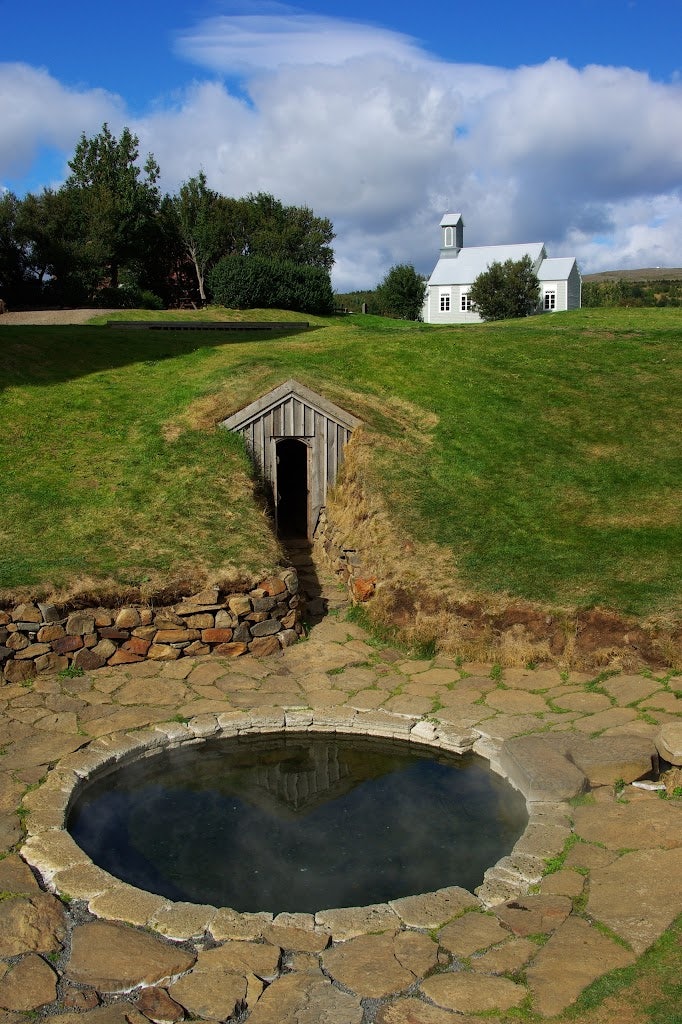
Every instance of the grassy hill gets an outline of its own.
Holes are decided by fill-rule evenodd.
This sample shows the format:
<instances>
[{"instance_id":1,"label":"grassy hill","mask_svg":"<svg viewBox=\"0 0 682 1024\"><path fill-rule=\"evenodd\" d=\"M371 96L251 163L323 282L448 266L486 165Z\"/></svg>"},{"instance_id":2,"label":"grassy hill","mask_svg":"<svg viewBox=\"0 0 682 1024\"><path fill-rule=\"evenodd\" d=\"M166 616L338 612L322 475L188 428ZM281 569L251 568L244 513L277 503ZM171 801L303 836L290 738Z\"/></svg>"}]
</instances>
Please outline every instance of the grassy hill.
<instances>
[{"instance_id":1,"label":"grassy hill","mask_svg":"<svg viewBox=\"0 0 682 1024\"><path fill-rule=\"evenodd\" d=\"M121 592L136 586L156 595L180 585L252 574L276 561L278 549L255 492L241 442L214 424L279 382L294 376L363 418L372 445L366 480L390 509L397 531L440 548L455 565L462 584L474 590L569 606L600 605L640 616L676 614L682 592L682 492L679 437L682 426L682 312L675 309L596 309L509 322L444 328L367 316L312 318L310 332L278 335L113 331L101 326L55 327L0 327L0 592L5 599L30 593ZM233 318L301 319L276 312L222 313ZM173 314L178 319L218 318L214 311Z\"/></svg>"},{"instance_id":2,"label":"grassy hill","mask_svg":"<svg viewBox=\"0 0 682 1024\"><path fill-rule=\"evenodd\" d=\"M592 282L613 281L620 280L632 282L659 281L682 281L682 268L652 268L612 270L583 275L583 281Z\"/></svg>"}]
</instances>

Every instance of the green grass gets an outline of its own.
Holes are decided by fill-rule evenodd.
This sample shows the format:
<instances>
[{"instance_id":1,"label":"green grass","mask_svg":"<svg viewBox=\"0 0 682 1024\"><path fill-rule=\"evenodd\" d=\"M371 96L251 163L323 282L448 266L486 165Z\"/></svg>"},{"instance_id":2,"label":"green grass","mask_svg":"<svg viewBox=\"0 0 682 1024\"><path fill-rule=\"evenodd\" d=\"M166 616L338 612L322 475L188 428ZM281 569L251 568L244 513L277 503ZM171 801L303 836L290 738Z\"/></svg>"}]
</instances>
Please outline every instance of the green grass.
<instances>
[{"instance_id":1,"label":"green grass","mask_svg":"<svg viewBox=\"0 0 682 1024\"><path fill-rule=\"evenodd\" d=\"M0 568L0 588L10 591L47 582L61 587L82 576L130 585L176 578L195 569L214 575L233 565L250 569L271 563L277 554L266 520L255 507L244 453L237 439L192 418L198 402L213 402L224 416L291 375L361 415L372 434L371 485L381 491L403 531L451 549L468 586L535 600L588 607L597 604L639 615L674 612L682 590L682 548L679 438L682 425L681 310L594 309L496 324L443 328L366 316L307 318L316 330L288 335L117 332L97 327L54 328L4 327L0 330L0 382L5 388L0 409L0 541L8 554ZM404 415L419 422L423 449L406 436ZM170 314L177 319L218 319L217 310ZM249 319L302 319L275 311L250 311ZM130 319L159 318L159 313L131 311ZM403 418L396 414L395 398L402 402Z\"/></svg>"}]
</instances>

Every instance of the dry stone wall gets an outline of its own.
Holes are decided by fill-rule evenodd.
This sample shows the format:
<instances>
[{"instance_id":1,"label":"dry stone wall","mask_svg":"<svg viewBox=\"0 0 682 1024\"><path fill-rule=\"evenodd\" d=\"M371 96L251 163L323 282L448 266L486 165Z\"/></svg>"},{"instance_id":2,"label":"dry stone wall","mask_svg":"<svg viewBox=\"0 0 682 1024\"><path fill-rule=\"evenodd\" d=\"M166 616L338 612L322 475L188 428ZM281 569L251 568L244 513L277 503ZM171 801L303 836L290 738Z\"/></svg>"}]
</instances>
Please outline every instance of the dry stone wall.
<instances>
[{"instance_id":1,"label":"dry stone wall","mask_svg":"<svg viewBox=\"0 0 682 1024\"><path fill-rule=\"evenodd\" d=\"M322 561L341 579L348 589L349 595L354 601L363 602L367 600L374 594L377 578L370 574L364 562L361 550L349 546L345 534L329 520L326 509L322 509L314 537L315 548Z\"/></svg>"},{"instance_id":2,"label":"dry stone wall","mask_svg":"<svg viewBox=\"0 0 682 1024\"><path fill-rule=\"evenodd\" d=\"M212 588L167 607L132 604L116 609L97 607L71 610L40 602L28 602L0 611L0 664L2 682L21 682L43 672L56 672L71 668L87 670L148 660L172 661L184 656L197 656L214 653L229 657L272 654L294 643L302 632L302 599L296 570L288 569L261 581L257 587L247 591L221 594L217 588Z\"/></svg>"}]
</instances>

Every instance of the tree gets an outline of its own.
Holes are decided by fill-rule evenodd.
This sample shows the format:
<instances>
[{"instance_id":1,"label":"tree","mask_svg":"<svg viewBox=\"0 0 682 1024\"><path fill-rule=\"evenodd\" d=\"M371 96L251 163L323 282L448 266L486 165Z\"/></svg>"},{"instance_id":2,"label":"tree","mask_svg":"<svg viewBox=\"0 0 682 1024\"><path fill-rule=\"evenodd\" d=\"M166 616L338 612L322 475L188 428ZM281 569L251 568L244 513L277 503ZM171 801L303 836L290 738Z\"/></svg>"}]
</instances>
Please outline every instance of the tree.
<instances>
[{"instance_id":1,"label":"tree","mask_svg":"<svg viewBox=\"0 0 682 1024\"><path fill-rule=\"evenodd\" d=\"M408 320L421 320L426 288L426 282L415 270L412 265L397 265L392 267L377 288L375 294L376 303L382 314Z\"/></svg>"},{"instance_id":2,"label":"tree","mask_svg":"<svg viewBox=\"0 0 682 1024\"><path fill-rule=\"evenodd\" d=\"M17 220L17 231L24 247L27 266L41 289L46 281L52 298L61 301L80 301L87 296L87 269L84 265L83 257L81 203L79 194L74 190L63 188L56 190L45 188L38 196L29 192L21 202Z\"/></svg>"},{"instance_id":3,"label":"tree","mask_svg":"<svg viewBox=\"0 0 682 1024\"><path fill-rule=\"evenodd\" d=\"M184 251L192 262L202 303L206 303L205 282L206 273L223 252L222 223L218 213L219 194L207 188L207 180L203 171L196 176L189 179L181 187L179 192L172 200Z\"/></svg>"},{"instance_id":4,"label":"tree","mask_svg":"<svg viewBox=\"0 0 682 1024\"><path fill-rule=\"evenodd\" d=\"M503 263L493 262L488 269L478 276L471 287L469 294L472 304L484 321L525 317L537 310L540 302L540 287L530 256L525 256L520 260L516 261L509 259Z\"/></svg>"},{"instance_id":5,"label":"tree","mask_svg":"<svg viewBox=\"0 0 682 1024\"><path fill-rule=\"evenodd\" d=\"M246 248L243 255L256 255L277 259L281 259L330 271L334 262L334 255L330 245L334 237L333 225L329 219L317 217L308 207L285 207L281 201L267 193L251 194L238 202L242 204L241 214L242 230L246 235Z\"/></svg>"},{"instance_id":6,"label":"tree","mask_svg":"<svg viewBox=\"0 0 682 1024\"><path fill-rule=\"evenodd\" d=\"M72 172L63 187L76 191L82 202L82 230L86 259L113 288L117 288L120 268L131 260L146 258L149 252L149 238L160 203L160 195L156 183L159 176L159 167L152 155L148 155L142 169L137 165L139 139L125 126L118 140L111 132L105 122L99 134L89 140L83 132L69 166Z\"/></svg>"},{"instance_id":7,"label":"tree","mask_svg":"<svg viewBox=\"0 0 682 1024\"><path fill-rule=\"evenodd\" d=\"M11 191L0 192L0 298L10 304L15 303L23 285L25 270L25 259L23 250L18 237L17 224L20 207L20 201Z\"/></svg>"}]
</instances>

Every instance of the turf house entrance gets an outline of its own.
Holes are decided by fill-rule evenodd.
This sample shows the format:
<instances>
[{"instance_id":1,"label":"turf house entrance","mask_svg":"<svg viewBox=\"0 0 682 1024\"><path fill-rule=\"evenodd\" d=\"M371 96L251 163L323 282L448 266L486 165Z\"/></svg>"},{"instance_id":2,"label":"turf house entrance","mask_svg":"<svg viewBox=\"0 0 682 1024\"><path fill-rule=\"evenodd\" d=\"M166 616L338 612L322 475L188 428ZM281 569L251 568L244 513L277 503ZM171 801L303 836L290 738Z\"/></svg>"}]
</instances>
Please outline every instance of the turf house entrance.
<instances>
[{"instance_id":1,"label":"turf house entrance","mask_svg":"<svg viewBox=\"0 0 682 1024\"><path fill-rule=\"evenodd\" d=\"M222 422L221 426L242 434L250 454L273 497L278 536L312 539L322 508L326 505L327 491L334 483L343 460L343 450L353 430L362 421L293 379L280 385Z\"/></svg>"}]
</instances>

